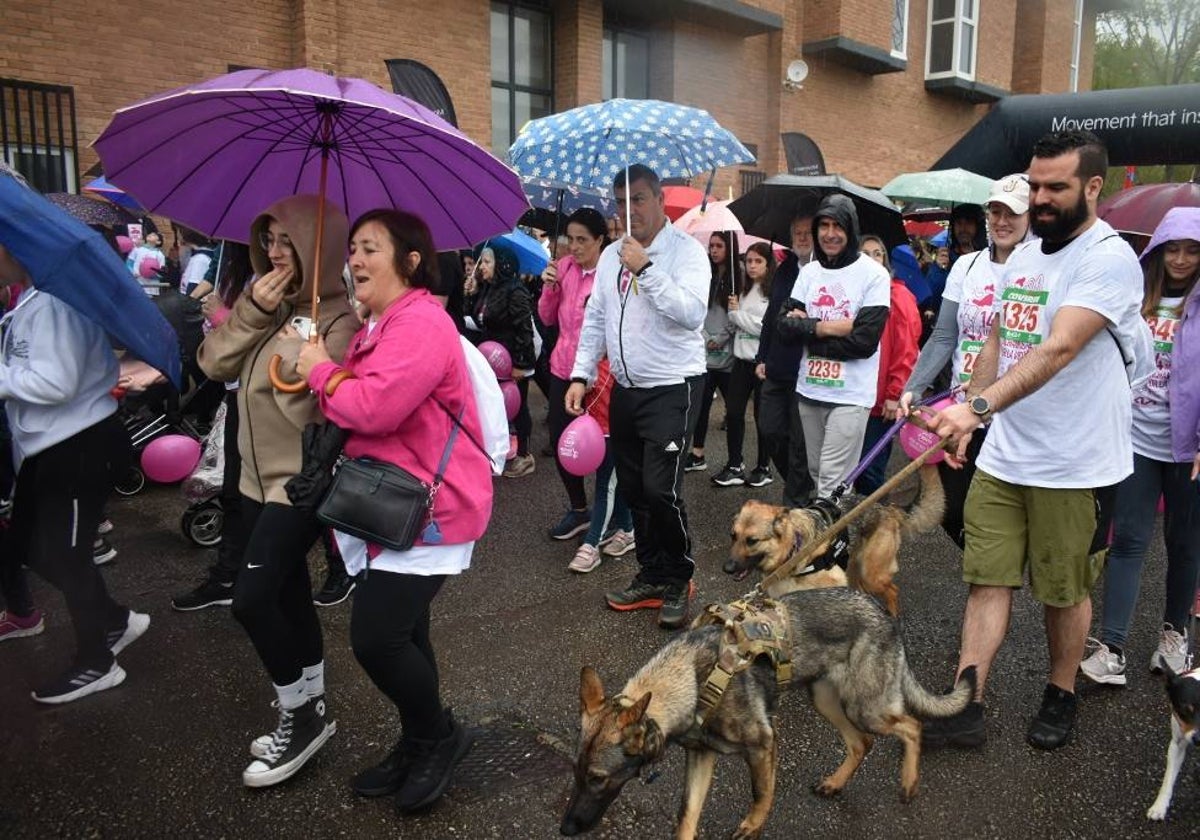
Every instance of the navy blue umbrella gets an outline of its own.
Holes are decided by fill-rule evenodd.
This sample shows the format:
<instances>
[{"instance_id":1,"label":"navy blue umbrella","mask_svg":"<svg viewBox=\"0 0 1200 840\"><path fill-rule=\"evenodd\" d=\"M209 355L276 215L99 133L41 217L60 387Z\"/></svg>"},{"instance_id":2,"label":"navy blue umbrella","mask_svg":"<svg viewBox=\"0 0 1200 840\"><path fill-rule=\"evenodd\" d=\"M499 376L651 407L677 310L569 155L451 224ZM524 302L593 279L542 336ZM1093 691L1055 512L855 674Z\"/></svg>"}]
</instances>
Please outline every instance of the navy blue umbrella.
<instances>
[{"instance_id":1,"label":"navy blue umbrella","mask_svg":"<svg viewBox=\"0 0 1200 840\"><path fill-rule=\"evenodd\" d=\"M0 169L0 242L27 270L35 287L60 299L103 328L120 345L182 386L182 376L178 337L103 237Z\"/></svg>"}]
</instances>

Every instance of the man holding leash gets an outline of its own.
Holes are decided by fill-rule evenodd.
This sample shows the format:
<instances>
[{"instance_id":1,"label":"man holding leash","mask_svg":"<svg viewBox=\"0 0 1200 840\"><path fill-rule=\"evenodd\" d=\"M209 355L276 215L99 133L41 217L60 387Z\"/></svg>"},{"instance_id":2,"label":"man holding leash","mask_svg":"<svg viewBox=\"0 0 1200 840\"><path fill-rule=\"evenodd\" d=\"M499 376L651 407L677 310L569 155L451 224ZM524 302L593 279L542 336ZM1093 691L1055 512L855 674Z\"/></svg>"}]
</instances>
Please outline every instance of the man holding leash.
<instances>
[{"instance_id":1,"label":"man holding leash","mask_svg":"<svg viewBox=\"0 0 1200 840\"><path fill-rule=\"evenodd\" d=\"M1029 171L1031 226L1041 239L1016 248L996 286L993 326L975 364L966 399L931 418L930 428L954 442L961 459L974 429L991 421L965 505L964 581L971 585L963 622L958 672L973 664L979 669L976 701L956 717L926 724L925 744L979 747L986 739L982 701L985 679L1008 629L1013 590L1022 586L1027 572L1033 596L1043 603L1051 669L1040 709L1027 730L1029 744L1050 751L1068 743L1076 714L1074 683L1091 620L1090 590L1102 569L1114 486L1132 471L1130 384L1154 358L1147 331L1139 316L1142 282L1136 255L1110 226L1095 216L1107 166L1107 151L1091 132L1050 133L1036 143Z\"/></svg>"},{"instance_id":2,"label":"man holding leash","mask_svg":"<svg viewBox=\"0 0 1200 840\"><path fill-rule=\"evenodd\" d=\"M618 174L613 190L620 215L629 212L629 235L607 247L598 260L594 288L588 302L565 404L569 414L583 414L588 384L594 379L599 361L607 354L616 383L610 403L610 426L620 490L633 513L639 572L627 588L606 594L607 606L618 611L659 608L659 625L672 630L686 625L694 568L682 490L683 460L696 424L706 355L702 327L707 308L710 267L703 245L668 222L658 175L639 163Z\"/></svg>"}]
</instances>

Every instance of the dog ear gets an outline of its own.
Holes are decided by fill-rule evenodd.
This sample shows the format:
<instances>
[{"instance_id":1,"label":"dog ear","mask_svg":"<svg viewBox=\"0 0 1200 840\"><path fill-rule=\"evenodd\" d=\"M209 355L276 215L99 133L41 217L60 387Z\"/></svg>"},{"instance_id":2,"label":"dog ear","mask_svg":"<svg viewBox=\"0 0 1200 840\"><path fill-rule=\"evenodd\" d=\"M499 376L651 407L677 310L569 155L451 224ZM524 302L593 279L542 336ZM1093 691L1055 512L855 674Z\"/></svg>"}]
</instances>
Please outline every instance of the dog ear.
<instances>
[{"instance_id":1,"label":"dog ear","mask_svg":"<svg viewBox=\"0 0 1200 840\"><path fill-rule=\"evenodd\" d=\"M788 518L790 514L788 509L784 508L772 519L772 530L777 537L782 537L786 532L786 526Z\"/></svg>"},{"instance_id":2,"label":"dog ear","mask_svg":"<svg viewBox=\"0 0 1200 840\"><path fill-rule=\"evenodd\" d=\"M605 701L603 686L597 672L590 666L584 666L581 672L580 693L581 713L593 715L599 712L603 706Z\"/></svg>"},{"instance_id":3,"label":"dog ear","mask_svg":"<svg viewBox=\"0 0 1200 840\"><path fill-rule=\"evenodd\" d=\"M652 692L647 692L632 705L622 710L618 720L619 726L624 727L628 726L641 720L644 716L647 708L652 696Z\"/></svg>"}]
</instances>

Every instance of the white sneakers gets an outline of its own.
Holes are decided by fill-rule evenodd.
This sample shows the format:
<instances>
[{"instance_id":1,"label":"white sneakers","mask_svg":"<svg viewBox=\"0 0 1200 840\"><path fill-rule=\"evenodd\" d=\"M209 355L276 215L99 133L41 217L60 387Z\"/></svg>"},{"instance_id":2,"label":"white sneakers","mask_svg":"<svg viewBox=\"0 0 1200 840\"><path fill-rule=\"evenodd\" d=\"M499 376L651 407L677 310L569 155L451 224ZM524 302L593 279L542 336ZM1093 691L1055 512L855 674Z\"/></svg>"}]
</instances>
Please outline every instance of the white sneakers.
<instances>
[{"instance_id":1,"label":"white sneakers","mask_svg":"<svg viewBox=\"0 0 1200 840\"><path fill-rule=\"evenodd\" d=\"M1176 631L1171 624L1164 624L1160 632L1158 645L1151 658L1150 669L1152 673L1161 673L1163 661L1174 673L1180 673L1188 669L1191 659L1187 634Z\"/></svg>"},{"instance_id":2,"label":"white sneakers","mask_svg":"<svg viewBox=\"0 0 1200 840\"><path fill-rule=\"evenodd\" d=\"M1101 684L1125 686L1127 682L1125 673L1126 667L1125 657L1115 653L1105 644L1094 638L1088 638L1086 649L1092 652L1080 663L1080 671L1091 681ZM1150 672L1162 673L1164 663L1177 674L1190 668L1191 658L1187 634L1178 632L1169 624L1164 624L1159 634L1159 642L1150 660Z\"/></svg>"}]
</instances>

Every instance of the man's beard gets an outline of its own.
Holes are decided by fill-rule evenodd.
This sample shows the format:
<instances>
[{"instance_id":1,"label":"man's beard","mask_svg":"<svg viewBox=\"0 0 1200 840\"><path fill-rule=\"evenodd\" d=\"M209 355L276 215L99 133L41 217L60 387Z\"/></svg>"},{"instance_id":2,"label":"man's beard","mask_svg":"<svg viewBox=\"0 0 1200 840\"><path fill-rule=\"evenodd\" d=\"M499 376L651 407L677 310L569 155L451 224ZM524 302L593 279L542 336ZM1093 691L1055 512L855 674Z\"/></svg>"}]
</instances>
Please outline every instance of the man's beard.
<instances>
[{"instance_id":1,"label":"man's beard","mask_svg":"<svg viewBox=\"0 0 1200 840\"><path fill-rule=\"evenodd\" d=\"M1085 193L1081 190L1077 203L1072 209L1060 210L1049 205L1032 205L1030 213L1030 227L1034 234L1051 243L1061 242L1069 238L1076 228L1088 218L1089 211ZM1052 213L1052 218L1044 221L1038 218L1038 214L1044 212Z\"/></svg>"}]
</instances>

